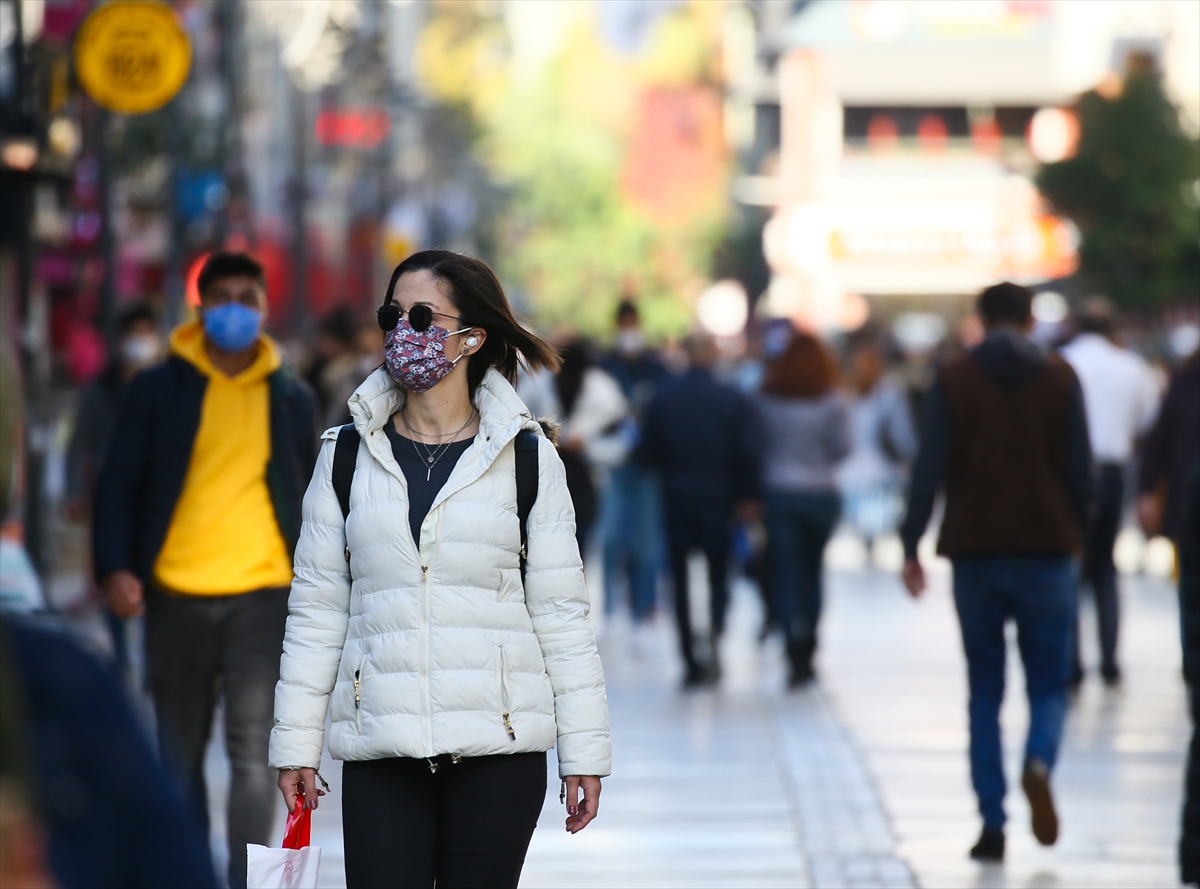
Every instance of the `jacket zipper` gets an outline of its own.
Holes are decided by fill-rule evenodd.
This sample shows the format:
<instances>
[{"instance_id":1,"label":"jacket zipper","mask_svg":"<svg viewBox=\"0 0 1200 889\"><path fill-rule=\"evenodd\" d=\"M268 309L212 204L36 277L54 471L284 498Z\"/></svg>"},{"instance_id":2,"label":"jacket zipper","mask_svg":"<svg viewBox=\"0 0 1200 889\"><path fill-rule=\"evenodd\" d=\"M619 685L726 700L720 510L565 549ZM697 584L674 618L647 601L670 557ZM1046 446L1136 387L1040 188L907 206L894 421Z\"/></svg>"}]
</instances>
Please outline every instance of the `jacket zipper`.
<instances>
[{"instance_id":1,"label":"jacket zipper","mask_svg":"<svg viewBox=\"0 0 1200 889\"><path fill-rule=\"evenodd\" d=\"M508 665L505 647L500 645L499 650L501 673L501 688L502 718L503 723L510 740L516 741L515 732L510 720L510 711L511 705L508 682Z\"/></svg>"},{"instance_id":2,"label":"jacket zipper","mask_svg":"<svg viewBox=\"0 0 1200 889\"><path fill-rule=\"evenodd\" d=\"M353 681L355 716L357 728L361 732L362 727L361 688L362 674L368 654L364 653L361 659L358 667L355 671Z\"/></svg>"}]
</instances>

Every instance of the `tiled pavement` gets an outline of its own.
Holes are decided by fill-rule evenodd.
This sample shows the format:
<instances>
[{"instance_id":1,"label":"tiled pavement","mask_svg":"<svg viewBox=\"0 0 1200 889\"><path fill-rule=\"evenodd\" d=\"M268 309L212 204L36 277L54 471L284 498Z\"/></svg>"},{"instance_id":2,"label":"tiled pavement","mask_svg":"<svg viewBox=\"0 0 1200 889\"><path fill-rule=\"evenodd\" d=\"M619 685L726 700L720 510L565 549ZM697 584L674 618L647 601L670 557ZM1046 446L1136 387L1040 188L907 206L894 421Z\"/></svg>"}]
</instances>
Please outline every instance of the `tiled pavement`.
<instances>
[{"instance_id":1,"label":"tiled pavement","mask_svg":"<svg viewBox=\"0 0 1200 889\"><path fill-rule=\"evenodd\" d=\"M521 882L525 887L1011 886L1016 887L1175 886L1173 859L1187 723L1179 667L1177 620L1172 589L1161 581L1125 580L1124 688L1111 693L1090 682L1072 711L1056 785L1063 822L1062 841L1052 849L1039 848L1028 834L1026 808L1019 791L1010 796L1009 857L1004 866L976 866L964 854L979 830L967 770L964 672L946 574L934 570L932 590L919 604L905 598L893 576L868 572L831 572L818 687L786 695L779 645L754 643L757 605L749 587L739 587L724 652L725 678L719 691L681 694L669 629L638 635L613 625L601 637L614 730L614 776L605 781L600 818L577 837L564 833L556 779L549 782L546 806ZM343 886L338 805L339 765L331 761L322 769L336 789L315 815L313 843L323 846L322 886ZM1017 774L1024 719L1020 670L1014 662L1003 719L1011 774ZM223 796L224 764L216 754L209 759L215 797Z\"/></svg>"}]
</instances>

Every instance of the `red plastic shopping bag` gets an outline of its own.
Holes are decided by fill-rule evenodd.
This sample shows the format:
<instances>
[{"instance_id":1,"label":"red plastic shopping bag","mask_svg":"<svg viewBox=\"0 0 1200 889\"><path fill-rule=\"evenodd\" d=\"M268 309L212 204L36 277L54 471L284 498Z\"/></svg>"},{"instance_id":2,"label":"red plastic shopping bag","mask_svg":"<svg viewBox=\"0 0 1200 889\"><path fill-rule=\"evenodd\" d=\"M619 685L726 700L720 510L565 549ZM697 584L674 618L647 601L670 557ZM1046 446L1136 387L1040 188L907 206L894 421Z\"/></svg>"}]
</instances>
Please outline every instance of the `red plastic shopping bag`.
<instances>
[{"instance_id":1,"label":"red plastic shopping bag","mask_svg":"<svg viewBox=\"0 0 1200 889\"><path fill-rule=\"evenodd\" d=\"M247 889L316 889L320 862L321 849L310 845L312 811L304 806L303 798L299 798L293 812L288 814L282 848L276 849L254 844L247 844Z\"/></svg>"},{"instance_id":2,"label":"red plastic shopping bag","mask_svg":"<svg viewBox=\"0 0 1200 889\"><path fill-rule=\"evenodd\" d=\"M310 845L311 831L311 816L312 810L304 806L302 796L298 801L294 811L290 812L287 817L282 848L296 850L301 849Z\"/></svg>"}]
</instances>

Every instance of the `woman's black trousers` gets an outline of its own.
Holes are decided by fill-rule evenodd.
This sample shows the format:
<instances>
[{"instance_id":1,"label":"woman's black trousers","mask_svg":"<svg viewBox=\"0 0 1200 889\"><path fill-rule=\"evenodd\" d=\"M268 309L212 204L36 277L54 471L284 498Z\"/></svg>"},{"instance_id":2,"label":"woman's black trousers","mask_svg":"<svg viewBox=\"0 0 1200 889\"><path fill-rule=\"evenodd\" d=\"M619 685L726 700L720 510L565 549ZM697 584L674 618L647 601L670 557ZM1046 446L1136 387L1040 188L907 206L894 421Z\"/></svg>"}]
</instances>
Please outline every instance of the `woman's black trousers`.
<instances>
[{"instance_id":1,"label":"woman's black trousers","mask_svg":"<svg viewBox=\"0 0 1200 889\"><path fill-rule=\"evenodd\" d=\"M545 752L450 759L449 755L435 758L436 772L425 759L397 758L343 763L343 828L347 889L390 889L400 887L450 889L516 887L546 793L547 765Z\"/></svg>"}]
</instances>

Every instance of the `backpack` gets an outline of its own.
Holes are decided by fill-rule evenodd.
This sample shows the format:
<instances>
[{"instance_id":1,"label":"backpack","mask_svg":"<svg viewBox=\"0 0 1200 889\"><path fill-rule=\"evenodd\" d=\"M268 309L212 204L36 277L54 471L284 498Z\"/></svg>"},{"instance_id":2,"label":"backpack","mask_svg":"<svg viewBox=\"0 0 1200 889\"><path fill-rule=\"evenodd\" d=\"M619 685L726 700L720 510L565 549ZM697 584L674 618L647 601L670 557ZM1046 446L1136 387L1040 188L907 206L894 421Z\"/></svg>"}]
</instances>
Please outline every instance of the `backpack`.
<instances>
[{"instance_id":1,"label":"backpack","mask_svg":"<svg viewBox=\"0 0 1200 889\"><path fill-rule=\"evenodd\" d=\"M529 430L523 430L517 434L514 443L515 453L516 501L520 532L520 574L523 583L525 578L527 558L527 530L528 518L537 497L539 484L537 435ZM332 470L332 483L345 521L350 513L350 494L361 436L353 424L348 424L340 428L336 442ZM349 561L349 551L347 546L346 556Z\"/></svg>"}]
</instances>

